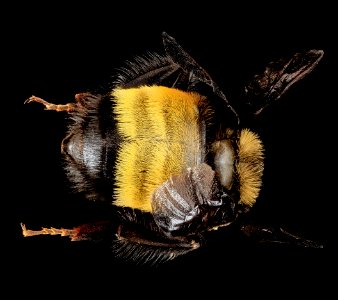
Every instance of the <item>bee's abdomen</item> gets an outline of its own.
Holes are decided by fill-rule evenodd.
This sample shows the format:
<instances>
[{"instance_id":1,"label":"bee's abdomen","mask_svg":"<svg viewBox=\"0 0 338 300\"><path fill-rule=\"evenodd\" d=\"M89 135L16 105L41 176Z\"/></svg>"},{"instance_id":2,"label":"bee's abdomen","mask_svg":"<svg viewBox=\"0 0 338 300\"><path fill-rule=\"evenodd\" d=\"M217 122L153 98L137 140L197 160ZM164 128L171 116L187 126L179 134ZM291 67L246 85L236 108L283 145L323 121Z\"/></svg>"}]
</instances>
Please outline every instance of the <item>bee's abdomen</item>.
<instances>
[{"instance_id":1,"label":"bee's abdomen","mask_svg":"<svg viewBox=\"0 0 338 300\"><path fill-rule=\"evenodd\" d=\"M115 204L140 209L146 211L151 211L151 198L155 189L168 179L172 175L179 174L188 167L192 167L203 162L205 147L204 128L200 114L199 107L204 100L200 94L184 92L176 89L159 86L144 86L139 88L117 89L112 92L114 100L114 113L116 117L118 134L123 138L117 154L115 173L116 188L114 194Z\"/></svg>"}]
</instances>

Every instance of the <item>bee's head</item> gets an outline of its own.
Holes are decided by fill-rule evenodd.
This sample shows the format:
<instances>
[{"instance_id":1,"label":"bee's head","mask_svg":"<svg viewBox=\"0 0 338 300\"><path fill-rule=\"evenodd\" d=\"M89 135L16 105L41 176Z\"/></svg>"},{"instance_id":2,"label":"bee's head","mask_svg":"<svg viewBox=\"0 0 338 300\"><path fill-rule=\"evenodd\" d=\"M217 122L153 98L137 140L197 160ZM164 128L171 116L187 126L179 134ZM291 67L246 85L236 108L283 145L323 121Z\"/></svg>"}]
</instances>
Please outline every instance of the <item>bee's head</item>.
<instances>
[{"instance_id":1,"label":"bee's head","mask_svg":"<svg viewBox=\"0 0 338 300\"><path fill-rule=\"evenodd\" d=\"M264 157L263 152L264 151L262 142L256 133L253 132L248 129L243 129L238 131L238 134L234 142L230 139L225 139L219 140L213 143L212 148L214 155L214 160L215 170L222 185L229 190L234 190L238 191L239 197L239 203L250 207L255 203L260 191L262 183L262 177L264 165L263 160Z\"/></svg>"},{"instance_id":2,"label":"bee's head","mask_svg":"<svg viewBox=\"0 0 338 300\"><path fill-rule=\"evenodd\" d=\"M262 182L262 178L264 166L263 160L264 156L264 150L262 142L256 133L253 132L248 129L242 129L239 134L237 149L238 149L237 156L236 165L236 171L238 178L240 198L240 203L245 205L252 206L255 202L259 194L261 188Z\"/></svg>"}]
</instances>

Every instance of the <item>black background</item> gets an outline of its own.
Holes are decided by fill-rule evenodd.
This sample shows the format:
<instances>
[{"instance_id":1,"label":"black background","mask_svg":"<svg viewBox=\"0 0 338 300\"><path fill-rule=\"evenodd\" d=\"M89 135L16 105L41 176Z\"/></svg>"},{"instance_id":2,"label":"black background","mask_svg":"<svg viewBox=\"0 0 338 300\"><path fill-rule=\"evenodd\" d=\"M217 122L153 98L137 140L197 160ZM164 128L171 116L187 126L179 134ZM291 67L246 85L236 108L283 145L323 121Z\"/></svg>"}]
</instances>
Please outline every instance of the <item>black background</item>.
<instances>
[{"instance_id":1,"label":"black background","mask_svg":"<svg viewBox=\"0 0 338 300\"><path fill-rule=\"evenodd\" d=\"M3 60L5 80L2 115L4 139L5 190L9 192L3 198L3 217L7 218L6 204L10 205L10 241L3 247L10 250L10 271L15 282L43 282L54 291L60 286L71 286L78 278L80 283L75 289L86 290L96 281L102 287L119 288L118 282L140 282L145 276L152 286L151 278L157 277L168 288L168 282L173 289L192 277L195 282L193 289L210 280L215 291L226 284L255 282L264 290L271 283L280 290L285 286L298 286L305 277L304 290L310 290L329 274L335 261L337 246L335 217L336 187L336 115L334 106L336 98L336 70L337 52L334 45L337 33L330 7L309 5L296 8L286 3L274 7L241 5L235 9L206 4L202 7L183 8L173 3L165 3L147 7L129 4L124 8L81 4L74 8L49 5L45 7L21 6L8 10L9 21L3 26ZM259 132L265 144L266 160L263 191L254 210L255 217L265 222L276 222L308 238L322 242L326 247L322 249L289 249L274 247L244 248L226 244L222 237L207 248L157 268L136 267L117 263L111 256L110 250L96 244L76 243L57 236L26 238L21 237L20 221L32 228L74 226L108 213L100 207L71 195L61 166L60 143L66 131L65 114L45 111L37 104L24 105L24 101L33 94L55 103L72 102L76 93L95 89L108 82L115 71L125 60L148 51L162 52L161 31L171 34L209 73L231 100L243 81L262 69L270 60L308 49L323 49L325 53L323 59L310 75L299 82L277 103L269 108L262 116ZM39 284L29 289L34 293L39 290ZM325 291L324 286L319 285L319 291ZM180 275L184 281L177 280Z\"/></svg>"}]
</instances>

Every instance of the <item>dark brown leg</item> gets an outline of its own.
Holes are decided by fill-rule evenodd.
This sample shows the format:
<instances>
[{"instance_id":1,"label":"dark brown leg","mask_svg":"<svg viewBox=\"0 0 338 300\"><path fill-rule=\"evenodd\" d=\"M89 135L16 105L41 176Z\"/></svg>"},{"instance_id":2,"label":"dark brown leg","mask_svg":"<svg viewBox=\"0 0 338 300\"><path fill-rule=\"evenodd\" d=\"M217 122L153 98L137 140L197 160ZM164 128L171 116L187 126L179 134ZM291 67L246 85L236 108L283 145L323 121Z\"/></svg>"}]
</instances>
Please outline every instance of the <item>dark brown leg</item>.
<instances>
[{"instance_id":1,"label":"dark brown leg","mask_svg":"<svg viewBox=\"0 0 338 300\"><path fill-rule=\"evenodd\" d=\"M323 245L314 241L306 239L302 237L289 232L280 227L262 226L250 224L241 226L241 231L248 237L256 241L256 242L269 244L269 243L289 245L292 246L311 248L323 248Z\"/></svg>"}]
</instances>

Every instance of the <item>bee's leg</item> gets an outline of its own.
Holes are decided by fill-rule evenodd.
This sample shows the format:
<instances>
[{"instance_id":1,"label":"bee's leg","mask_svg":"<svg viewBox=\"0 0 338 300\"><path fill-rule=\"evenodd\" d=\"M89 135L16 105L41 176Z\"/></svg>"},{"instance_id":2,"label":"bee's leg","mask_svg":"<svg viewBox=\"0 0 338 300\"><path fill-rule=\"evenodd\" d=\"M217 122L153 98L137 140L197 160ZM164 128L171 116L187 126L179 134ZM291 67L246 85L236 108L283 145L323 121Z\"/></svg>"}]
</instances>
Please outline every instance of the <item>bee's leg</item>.
<instances>
[{"instance_id":1,"label":"bee's leg","mask_svg":"<svg viewBox=\"0 0 338 300\"><path fill-rule=\"evenodd\" d=\"M99 222L93 223L80 225L71 229L59 228L61 229L50 227L52 228L46 228L44 227L40 230L33 230L27 229L25 225L22 222L21 225L22 233L24 237L30 237L40 235L60 235L64 237L69 237L72 241L91 240L95 240L110 229L110 222L106 221L101 221L103 222Z\"/></svg>"},{"instance_id":2,"label":"bee's leg","mask_svg":"<svg viewBox=\"0 0 338 300\"><path fill-rule=\"evenodd\" d=\"M312 241L296 235L287 231L282 228L278 227L274 228L270 226L266 226L254 225L251 224L247 225L243 225L240 230L248 237L256 242L263 243L270 243L283 244L292 246L312 248L323 248L322 244Z\"/></svg>"},{"instance_id":3,"label":"bee's leg","mask_svg":"<svg viewBox=\"0 0 338 300\"><path fill-rule=\"evenodd\" d=\"M75 95L75 103L60 104L56 104L50 103L43 99L34 95L27 99L24 103L30 103L35 102L40 103L44 105L46 110L52 110L60 112L62 111L69 112L75 111L85 107L86 101L85 101L88 96L91 94L87 93L79 93Z\"/></svg>"},{"instance_id":4,"label":"bee's leg","mask_svg":"<svg viewBox=\"0 0 338 300\"><path fill-rule=\"evenodd\" d=\"M20 226L21 224L22 233L24 237L29 237L39 235L56 235L67 236L71 238L72 240L72 237L76 236L77 232L78 231L74 228L75 229L65 229L63 228L59 229L51 227L52 228L46 228L42 227L41 230L33 230L27 229L25 224L21 223Z\"/></svg>"},{"instance_id":5,"label":"bee's leg","mask_svg":"<svg viewBox=\"0 0 338 300\"><path fill-rule=\"evenodd\" d=\"M148 224L149 228L144 228L144 225L136 224L144 218L141 216L134 215L134 222L121 223L117 230L116 229L115 239L112 244L112 250L116 257L125 260L130 260L142 264L144 263L156 265L158 263L171 260L178 256L183 255L191 251L198 249L201 245L202 239L197 235L192 237L180 236L173 236L161 231L153 220Z\"/></svg>"},{"instance_id":6,"label":"bee's leg","mask_svg":"<svg viewBox=\"0 0 338 300\"><path fill-rule=\"evenodd\" d=\"M56 104L50 103L40 97L32 96L26 100L25 103L30 103L35 102L40 103L44 105L46 110L52 110L60 112L60 111L64 111L69 112L74 111L76 106L77 106L76 103L58 104Z\"/></svg>"}]
</instances>

